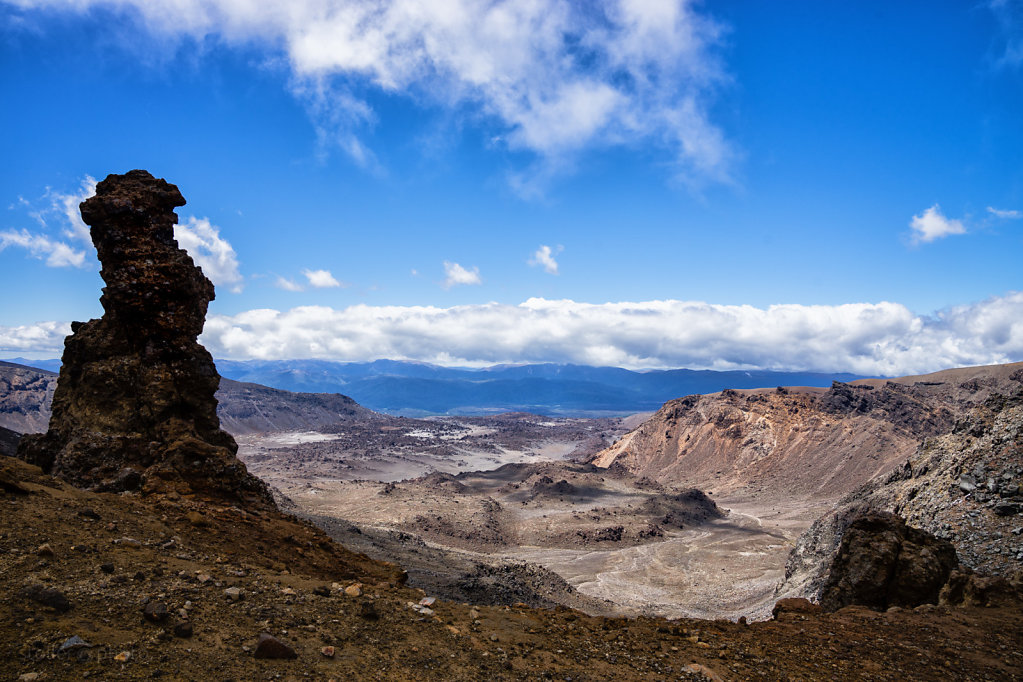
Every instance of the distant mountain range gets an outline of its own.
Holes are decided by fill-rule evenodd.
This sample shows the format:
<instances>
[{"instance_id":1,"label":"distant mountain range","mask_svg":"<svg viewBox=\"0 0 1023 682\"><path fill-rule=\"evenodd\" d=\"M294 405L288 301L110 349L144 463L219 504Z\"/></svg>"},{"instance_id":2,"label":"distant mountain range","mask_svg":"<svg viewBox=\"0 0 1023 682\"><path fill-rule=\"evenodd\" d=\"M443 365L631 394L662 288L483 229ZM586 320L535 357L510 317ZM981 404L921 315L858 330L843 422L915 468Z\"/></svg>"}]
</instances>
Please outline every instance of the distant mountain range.
<instances>
[{"instance_id":1,"label":"distant mountain range","mask_svg":"<svg viewBox=\"0 0 1023 682\"><path fill-rule=\"evenodd\" d=\"M451 415L475 415L511 411L519 411L550 415L587 417L629 414L657 410L664 402L687 395L718 392L722 390L784 386L830 386L833 380L847 382L864 377L847 373L688 370L631 371L623 368L552 364L498 365L482 369L451 368L421 363L381 360L365 363L346 363L318 360L242 361L216 360L218 371L226 378L296 392L345 394L371 410L402 416ZM14 358L8 361L58 372L61 361Z\"/></svg>"}]
</instances>

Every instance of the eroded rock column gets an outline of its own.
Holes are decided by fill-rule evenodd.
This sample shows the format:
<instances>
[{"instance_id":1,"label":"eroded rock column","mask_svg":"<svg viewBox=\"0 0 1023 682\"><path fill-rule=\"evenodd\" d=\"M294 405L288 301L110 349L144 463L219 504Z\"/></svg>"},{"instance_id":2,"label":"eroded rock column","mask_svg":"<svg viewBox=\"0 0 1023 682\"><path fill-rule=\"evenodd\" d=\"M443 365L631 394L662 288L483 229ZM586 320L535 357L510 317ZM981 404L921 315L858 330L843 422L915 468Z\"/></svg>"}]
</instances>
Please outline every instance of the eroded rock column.
<instances>
[{"instance_id":1,"label":"eroded rock column","mask_svg":"<svg viewBox=\"0 0 1023 682\"><path fill-rule=\"evenodd\" d=\"M101 263L103 317L84 323L72 323L72 335L67 338L47 434L24 437L19 445L18 456L76 485L101 490L174 491L223 498L272 503L266 485L250 474L236 457L237 445L231 436L220 428L215 395L220 379L210 354L198 342L209 302L214 299L214 287L174 238L175 208L186 204L177 187L140 169L121 175L111 175L97 185L96 195L81 203L81 215L88 225Z\"/></svg>"}]
</instances>

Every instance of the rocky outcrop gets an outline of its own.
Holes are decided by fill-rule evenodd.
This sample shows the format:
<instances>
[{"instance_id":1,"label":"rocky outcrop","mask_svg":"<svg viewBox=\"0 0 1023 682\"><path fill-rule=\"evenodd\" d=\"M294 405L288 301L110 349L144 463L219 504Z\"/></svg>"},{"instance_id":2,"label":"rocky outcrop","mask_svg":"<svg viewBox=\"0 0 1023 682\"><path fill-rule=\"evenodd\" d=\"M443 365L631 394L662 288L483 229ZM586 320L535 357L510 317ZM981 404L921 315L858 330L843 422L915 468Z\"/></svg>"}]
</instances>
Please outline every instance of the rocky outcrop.
<instances>
[{"instance_id":1,"label":"rocky outcrop","mask_svg":"<svg viewBox=\"0 0 1023 682\"><path fill-rule=\"evenodd\" d=\"M14 456L17 446L22 434L16 432L6 428L0 427L0 455L7 456Z\"/></svg>"},{"instance_id":2,"label":"rocky outcrop","mask_svg":"<svg viewBox=\"0 0 1023 682\"><path fill-rule=\"evenodd\" d=\"M67 338L47 433L23 438L17 455L76 485L101 490L173 491L273 505L268 488L235 457L237 446L230 435L220 429L215 396L220 379L210 355L196 340L203 327L207 306L214 297L213 285L174 240L175 208L186 204L177 187L138 169L123 175L111 175L97 185L96 195L81 204L82 218L88 225L102 265L104 317L96 320L72 323L72 335Z\"/></svg>"},{"instance_id":3,"label":"rocky outcrop","mask_svg":"<svg viewBox=\"0 0 1023 682\"><path fill-rule=\"evenodd\" d=\"M22 433L34 433L46 430L50 415L50 404L56 385L57 375L51 372L21 365L0 361L0 426Z\"/></svg>"},{"instance_id":4,"label":"rocky outcrop","mask_svg":"<svg viewBox=\"0 0 1023 682\"><path fill-rule=\"evenodd\" d=\"M903 520L891 513L871 512L855 518L844 531L838 552L831 564L820 598L820 605L830 612L849 605L858 605L880 610L895 606L912 608L925 603L937 604L942 588L958 564L955 550L951 543L905 524Z\"/></svg>"},{"instance_id":5,"label":"rocky outcrop","mask_svg":"<svg viewBox=\"0 0 1023 682\"><path fill-rule=\"evenodd\" d=\"M369 422L388 418L363 407L346 395L326 393L296 393L222 378L216 394L218 415L222 428L233 435L295 430L314 430L356 420ZM22 433L34 433L45 431L50 418L52 397L57 381L57 374L32 367L0 361L0 426Z\"/></svg>"},{"instance_id":6,"label":"rocky outcrop","mask_svg":"<svg viewBox=\"0 0 1023 682\"><path fill-rule=\"evenodd\" d=\"M798 540L787 561L785 582L777 594L819 596L824 576L844 532L853 519L869 511L891 512L903 518L911 525L952 543L956 548L959 560L965 568L1008 578L1023 569L1023 469L1023 389L1007 395L994 394L957 421L950 432L924 441L903 462L840 499L835 509L817 520Z\"/></svg>"}]
</instances>

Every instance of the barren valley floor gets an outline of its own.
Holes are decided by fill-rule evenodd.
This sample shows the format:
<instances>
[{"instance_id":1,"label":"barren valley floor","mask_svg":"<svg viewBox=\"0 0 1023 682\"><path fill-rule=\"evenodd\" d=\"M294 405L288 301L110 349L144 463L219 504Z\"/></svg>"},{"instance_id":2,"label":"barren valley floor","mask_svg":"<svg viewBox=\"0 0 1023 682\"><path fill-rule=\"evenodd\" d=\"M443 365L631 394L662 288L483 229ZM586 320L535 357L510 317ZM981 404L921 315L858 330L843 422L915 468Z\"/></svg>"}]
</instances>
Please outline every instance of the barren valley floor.
<instances>
[{"instance_id":1,"label":"barren valley floor","mask_svg":"<svg viewBox=\"0 0 1023 682\"><path fill-rule=\"evenodd\" d=\"M297 512L312 518L345 544L407 568L411 583L457 599L459 587L482 566L540 566L559 576L576 594L546 580L529 579L521 600L542 603L547 600L606 615L768 619L784 574L785 559L800 534L833 503L833 499L772 498L767 492L710 497L726 515L721 518L687 518L674 525L662 522L677 512L674 490L620 471L606 473L568 459L584 456L621 434L625 427L610 420L548 420L518 416L514 424L447 418L435 420L433 430L418 420L414 428L384 432L384 438L364 438L359 452L342 448L343 434L304 431L241 436L239 455L251 471L273 485L297 505Z\"/></svg>"}]
</instances>

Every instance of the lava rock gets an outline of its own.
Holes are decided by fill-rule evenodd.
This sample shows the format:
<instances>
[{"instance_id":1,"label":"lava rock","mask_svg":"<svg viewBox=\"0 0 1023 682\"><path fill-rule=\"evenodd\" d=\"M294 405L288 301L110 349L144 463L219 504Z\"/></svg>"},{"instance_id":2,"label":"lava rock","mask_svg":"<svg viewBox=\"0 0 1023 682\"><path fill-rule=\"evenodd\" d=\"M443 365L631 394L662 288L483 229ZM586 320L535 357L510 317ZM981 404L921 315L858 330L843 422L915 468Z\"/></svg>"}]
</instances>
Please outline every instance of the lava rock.
<instances>
[{"instance_id":1,"label":"lava rock","mask_svg":"<svg viewBox=\"0 0 1023 682\"><path fill-rule=\"evenodd\" d=\"M832 562L819 602L826 611L833 611L848 605L859 605L884 611L891 606L910 608L926 603L937 603L942 587L959 563L952 543L907 525L900 517L884 512L867 512L852 521L843 534L837 555Z\"/></svg>"},{"instance_id":2,"label":"lava rock","mask_svg":"<svg viewBox=\"0 0 1023 682\"><path fill-rule=\"evenodd\" d=\"M259 635L254 654L254 658L267 659L294 659L298 656L295 650L289 645L265 632Z\"/></svg>"},{"instance_id":3,"label":"lava rock","mask_svg":"<svg viewBox=\"0 0 1023 682\"><path fill-rule=\"evenodd\" d=\"M146 620L155 623L159 623L165 621L168 617L169 613L167 605L162 602L149 601L145 606L143 610L143 615Z\"/></svg>"},{"instance_id":4,"label":"lava rock","mask_svg":"<svg viewBox=\"0 0 1023 682\"><path fill-rule=\"evenodd\" d=\"M79 206L97 250L105 285L100 301L105 311L101 319L72 323L72 336L67 336L47 433L26 435L18 443L17 456L70 483L100 491L187 492L254 505L275 506L268 486L248 472L236 456L237 445L231 435L220 429L215 394L221 380L210 355L196 340L203 328L209 302L214 299L214 287L174 238L175 208L186 204L177 187L140 169L121 175L111 175L97 185L95 194Z\"/></svg>"},{"instance_id":5,"label":"lava rock","mask_svg":"<svg viewBox=\"0 0 1023 682\"><path fill-rule=\"evenodd\" d=\"M52 608L58 612L63 613L71 609L70 602L64 593L57 589L39 584L34 584L22 589L21 596L48 607Z\"/></svg>"}]
</instances>

